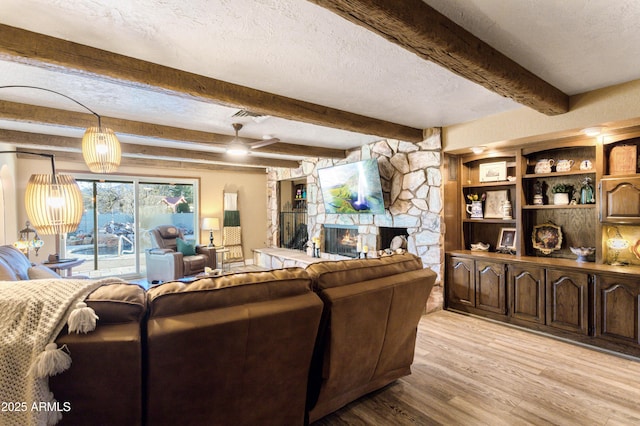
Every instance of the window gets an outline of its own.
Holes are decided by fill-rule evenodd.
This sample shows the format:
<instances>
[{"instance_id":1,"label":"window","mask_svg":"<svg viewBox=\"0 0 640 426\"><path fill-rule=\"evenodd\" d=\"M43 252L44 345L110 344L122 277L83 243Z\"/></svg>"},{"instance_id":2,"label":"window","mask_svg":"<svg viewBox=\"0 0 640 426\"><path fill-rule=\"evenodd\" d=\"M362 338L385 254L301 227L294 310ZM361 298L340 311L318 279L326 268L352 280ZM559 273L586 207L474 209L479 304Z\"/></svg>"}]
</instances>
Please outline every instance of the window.
<instances>
[{"instance_id":1,"label":"window","mask_svg":"<svg viewBox=\"0 0 640 426\"><path fill-rule=\"evenodd\" d=\"M92 277L115 276L135 277L146 275L144 251L152 247L148 232L153 227L164 224L171 224L181 229L186 239L196 240L199 231L197 219L198 205L198 179L162 179L119 176L109 176L109 180L98 180L94 177L76 176L82 193L85 209L82 220L76 232L68 234L62 241L61 250L65 258L80 258L86 260L81 266L74 268L74 272Z\"/></svg>"}]
</instances>

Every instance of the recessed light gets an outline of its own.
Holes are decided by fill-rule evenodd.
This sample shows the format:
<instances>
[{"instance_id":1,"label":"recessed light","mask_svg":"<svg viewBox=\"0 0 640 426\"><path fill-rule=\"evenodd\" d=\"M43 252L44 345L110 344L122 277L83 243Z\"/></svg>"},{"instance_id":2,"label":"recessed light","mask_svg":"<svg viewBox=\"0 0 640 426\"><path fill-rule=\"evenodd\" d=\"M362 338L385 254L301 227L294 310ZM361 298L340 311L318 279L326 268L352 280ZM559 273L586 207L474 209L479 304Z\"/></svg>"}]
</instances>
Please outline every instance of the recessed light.
<instances>
[{"instance_id":1,"label":"recessed light","mask_svg":"<svg viewBox=\"0 0 640 426\"><path fill-rule=\"evenodd\" d=\"M590 137L595 137L600 135L603 131L603 127L590 127L581 130L582 133Z\"/></svg>"},{"instance_id":2,"label":"recessed light","mask_svg":"<svg viewBox=\"0 0 640 426\"><path fill-rule=\"evenodd\" d=\"M483 146L474 146L476 147L472 147L471 150L474 154L480 154L484 152L486 148Z\"/></svg>"}]
</instances>

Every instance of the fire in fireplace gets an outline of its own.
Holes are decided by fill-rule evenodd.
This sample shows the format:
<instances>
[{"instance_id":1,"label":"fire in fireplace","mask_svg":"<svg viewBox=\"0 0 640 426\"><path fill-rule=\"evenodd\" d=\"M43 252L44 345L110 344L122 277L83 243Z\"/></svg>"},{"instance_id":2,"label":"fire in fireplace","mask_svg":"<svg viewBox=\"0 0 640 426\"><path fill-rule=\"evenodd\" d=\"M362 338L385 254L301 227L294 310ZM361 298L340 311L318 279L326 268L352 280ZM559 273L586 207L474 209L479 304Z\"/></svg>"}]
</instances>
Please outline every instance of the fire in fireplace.
<instances>
[{"instance_id":1,"label":"fire in fireplace","mask_svg":"<svg viewBox=\"0 0 640 426\"><path fill-rule=\"evenodd\" d=\"M358 226L340 226L324 225L324 251L327 253L356 258L357 255Z\"/></svg>"}]
</instances>

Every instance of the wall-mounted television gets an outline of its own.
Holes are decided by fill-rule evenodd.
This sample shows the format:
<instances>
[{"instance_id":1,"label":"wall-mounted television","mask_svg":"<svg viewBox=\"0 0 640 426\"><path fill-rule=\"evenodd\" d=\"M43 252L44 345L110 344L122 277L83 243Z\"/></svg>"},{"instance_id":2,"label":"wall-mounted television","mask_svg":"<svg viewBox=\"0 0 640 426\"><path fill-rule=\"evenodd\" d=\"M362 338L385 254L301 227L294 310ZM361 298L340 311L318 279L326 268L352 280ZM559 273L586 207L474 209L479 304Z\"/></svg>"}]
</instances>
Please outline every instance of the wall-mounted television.
<instances>
[{"instance_id":1,"label":"wall-mounted television","mask_svg":"<svg viewBox=\"0 0 640 426\"><path fill-rule=\"evenodd\" d=\"M377 160L373 159L358 162L318 169L319 181L326 213L343 214L384 214L384 203Z\"/></svg>"}]
</instances>

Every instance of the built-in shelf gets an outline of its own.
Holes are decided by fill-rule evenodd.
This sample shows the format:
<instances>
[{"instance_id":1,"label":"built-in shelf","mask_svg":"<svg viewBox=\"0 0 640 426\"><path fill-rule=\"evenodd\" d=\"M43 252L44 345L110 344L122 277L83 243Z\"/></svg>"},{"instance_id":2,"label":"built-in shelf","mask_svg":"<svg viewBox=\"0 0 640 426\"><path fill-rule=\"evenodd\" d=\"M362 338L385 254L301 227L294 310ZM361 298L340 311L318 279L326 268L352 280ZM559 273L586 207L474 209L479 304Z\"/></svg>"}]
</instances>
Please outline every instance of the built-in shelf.
<instances>
[{"instance_id":1,"label":"built-in shelf","mask_svg":"<svg viewBox=\"0 0 640 426\"><path fill-rule=\"evenodd\" d=\"M592 209L596 207L596 204L572 204L574 205L568 204L570 205L526 205L522 206L523 209L532 210L557 209Z\"/></svg>"},{"instance_id":2,"label":"built-in shelf","mask_svg":"<svg viewBox=\"0 0 640 426\"><path fill-rule=\"evenodd\" d=\"M595 170L574 170L576 171L560 172L543 173L523 174L523 178L527 179L534 178L545 178L565 176L592 174L595 175Z\"/></svg>"},{"instance_id":3,"label":"built-in shelf","mask_svg":"<svg viewBox=\"0 0 640 426\"><path fill-rule=\"evenodd\" d=\"M508 186L515 186L515 181L500 181L496 182L488 182L469 184L463 184L462 187L465 188L491 187Z\"/></svg>"},{"instance_id":4,"label":"built-in shelf","mask_svg":"<svg viewBox=\"0 0 640 426\"><path fill-rule=\"evenodd\" d=\"M513 224L517 223L515 219L504 219L496 218L494 219L463 219L464 224L465 223L474 223L495 224Z\"/></svg>"}]
</instances>

